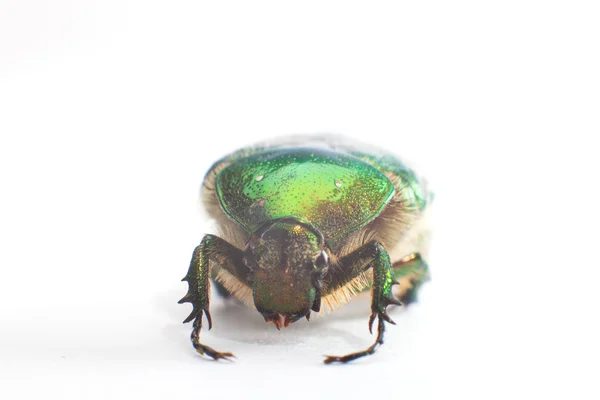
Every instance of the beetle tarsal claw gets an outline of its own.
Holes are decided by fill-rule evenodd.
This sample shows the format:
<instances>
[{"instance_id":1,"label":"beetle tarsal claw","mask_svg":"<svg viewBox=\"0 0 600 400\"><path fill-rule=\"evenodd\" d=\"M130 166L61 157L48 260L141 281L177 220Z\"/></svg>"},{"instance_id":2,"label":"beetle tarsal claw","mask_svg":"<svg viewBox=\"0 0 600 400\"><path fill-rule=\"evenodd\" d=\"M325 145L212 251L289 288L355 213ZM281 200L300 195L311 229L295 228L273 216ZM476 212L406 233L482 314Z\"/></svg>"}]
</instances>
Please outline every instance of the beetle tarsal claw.
<instances>
[{"instance_id":1,"label":"beetle tarsal claw","mask_svg":"<svg viewBox=\"0 0 600 400\"><path fill-rule=\"evenodd\" d=\"M236 356L230 352L220 352L215 350L210 347L198 343L193 345L196 351L202 355L208 356L212 358L213 360L217 361L221 359L233 362L232 358L236 358Z\"/></svg>"},{"instance_id":2,"label":"beetle tarsal claw","mask_svg":"<svg viewBox=\"0 0 600 400\"><path fill-rule=\"evenodd\" d=\"M202 326L201 321L202 315L199 315L194 321L194 327L191 334L191 341L193 346L198 353L210 357L216 361L222 359L229 361L233 361L230 359L236 356L229 352L220 352L204 344L200 343L200 331Z\"/></svg>"},{"instance_id":3,"label":"beetle tarsal claw","mask_svg":"<svg viewBox=\"0 0 600 400\"><path fill-rule=\"evenodd\" d=\"M383 344L383 336L385 329L384 323L384 319L381 313L375 315L378 319L377 337L374 343L366 349L362 351L357 352L348 354L343 356L324 356L326 357L324 361L325 364L329 364L337 362L342 363L346 363L368 355L373 355L376 351L377 347ZM371 324L374 319L373 314L369 320Z\"/></svg>"}]
</instances>

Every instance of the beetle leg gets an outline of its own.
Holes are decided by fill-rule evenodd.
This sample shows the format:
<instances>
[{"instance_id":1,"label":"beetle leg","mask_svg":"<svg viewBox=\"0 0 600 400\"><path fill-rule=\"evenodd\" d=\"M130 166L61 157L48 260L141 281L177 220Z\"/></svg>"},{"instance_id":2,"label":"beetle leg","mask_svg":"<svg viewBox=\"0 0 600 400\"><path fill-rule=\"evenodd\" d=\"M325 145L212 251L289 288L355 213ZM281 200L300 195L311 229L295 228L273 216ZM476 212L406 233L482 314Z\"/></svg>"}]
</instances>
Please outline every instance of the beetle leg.
<instances>
[{"instance_id":1,"label":"beetle leg","mask_svg":"<svg viewBox=\"0 0 600 400\"><path fill-rule=\"evenodd\" d=\"M370 242L348 255L342 258L339 262L342 268L338 269L338 277L325 278L328 284L328 288L335 289L343 285L356 276L372 267L373 271L371 314L369 321L369 329L372 333L373 320L378 319L377 332L377 337L374 343L365 350L341 356L326 356L325 363L339 362L344 363L375 353L378 346L383 344L383 337L385 330L384 322L395 324L386 311L387 305L401 305L400 301L394 298L392 291L392 286L398 284L393 274L389 255L379 242Z\"/></svg>"},{"instance_id":2,"label":"beetle leg","mask_svg":"<svg viewBox=\"0 0 600 400\"><path fill-rule=\"evenodd\" d=\"M212 319L209 311L210 281L210 261L217 263L221 267L226 269L234 275L243 274L247 269L243 263L242 252L226 241L214 235L205 235L200 245L195 247L188 272L182 280L188 282L189 288L187 293L178 303L190 302L194 306L191 314L183 321L186 323L194 320L191 338L192 344L199 354L207 355L216 360L235 356L228 352L220 352L200 343L200 331L202 327L202 318L205 314L208 323L209 331L212 327Z\"/></svg>"},{"instance_id":3,"label":"beetle leg","mask_svg":"<svg viewBox=\"0 0 600 400\"><path fill-rule=\"evenodd\" d=\"M396 278L399 282L399 289L397 293L401 302L406 306L417 301L417 293L422 284L430 279L430 275L428 265L419 253L414 253L399 261L395 262L392 267Z\"/></svg>"},{"instance_id":4,"label":"beetle leg","mask_svg":"<svg viewBox=\"0 0 600 400\"><path fill-rule=\"evenodd\" d=\"M224 359L230 361L230 357L236 358L231 352L221 352L217 351L210 347L203 344L199 342L200 331L202 327L202 317L200 316L195 318L193 325L193 329L191 335L191 341L193 346L197 352L203 355L207 355L215 360ZM207 311L207 318L209 321L209 330L210 328L210 315Z\"/></svg>"}]
</instances>

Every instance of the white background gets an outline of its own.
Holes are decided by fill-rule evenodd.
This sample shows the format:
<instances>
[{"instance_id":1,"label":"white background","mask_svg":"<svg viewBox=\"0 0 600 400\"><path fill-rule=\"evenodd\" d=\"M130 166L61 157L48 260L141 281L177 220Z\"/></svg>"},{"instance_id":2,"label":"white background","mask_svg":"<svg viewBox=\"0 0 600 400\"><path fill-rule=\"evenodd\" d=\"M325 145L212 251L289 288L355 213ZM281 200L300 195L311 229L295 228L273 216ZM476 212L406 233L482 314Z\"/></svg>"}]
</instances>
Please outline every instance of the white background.
<instances>
[{"instance_id":1,"label":"white background","mask_svg":"<svg viewBox=\"0 0 600 400\"><path fill-rule=\"evenodd\" d=\"M600 99L599 10L594 1L539 1L267 2L108 0L0 0L0 397L4 399L361 398L436 399L599 398L599 234L598 144ZM207 361L195 354L189 342L190 326L181 324L191 306L175 304L187 289L182 281L193 249L210 227L198 204L198 189L204 173L214 160L243 145L281 134L337 132L385 147L417 163L436 189L435 234L430 262L434 281L424 288L420 305L391 313L398 326L389 328L384 347L374 356L348 365L321 365L322 354L340 354L366 347L373 339L367 332L368 300L358 300L337 313L297 323L279 333L257 313L213 298L214 329L201 337L208 344L239 356L234 363Z\"/></svg>"}]
</instances>

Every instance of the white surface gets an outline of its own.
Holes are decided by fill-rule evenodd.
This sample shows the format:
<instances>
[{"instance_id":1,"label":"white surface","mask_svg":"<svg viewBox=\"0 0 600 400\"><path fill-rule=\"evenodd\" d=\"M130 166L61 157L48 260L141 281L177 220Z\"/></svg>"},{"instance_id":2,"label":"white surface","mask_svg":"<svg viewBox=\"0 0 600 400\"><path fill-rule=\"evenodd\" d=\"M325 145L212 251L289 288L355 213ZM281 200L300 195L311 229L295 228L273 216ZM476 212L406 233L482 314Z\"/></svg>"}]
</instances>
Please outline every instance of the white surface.
<instances>
[{"instance_id":1,"label":"white surface","mask_svg":"<svg viewBox=\"0 0 600 400\"><path fill-rule=\"evenodd\" d=\"M598 398L598 223L599 44L598 9L594 2L505 1L501 2L304 2L293 5L283 2L52 1L3 0L0 4L0 167L2 183L0 206L0 397L4 399L195 398L342 398L465 399ZM190 326L180 324L191 306L175 304L187 288L182 281L192 250L209 227L197 207L197 192L204 172L215 159L242 145L279 134L337 132L385 146L421 165L436 189L436 230L430 261L433 277L414 309L391 313L398 325L389 328L384 347L374 356L346 366L322 366L321 354L341 354L368 346L373 338L367 332L368 303L361 300L328 317L299 322L280 332L263 323L259 314L215 299L213 306L214 329L202 337L207 344L237 354L236 363L206 361L195 355L189 343Z\"/></svg>"}]
</instances>

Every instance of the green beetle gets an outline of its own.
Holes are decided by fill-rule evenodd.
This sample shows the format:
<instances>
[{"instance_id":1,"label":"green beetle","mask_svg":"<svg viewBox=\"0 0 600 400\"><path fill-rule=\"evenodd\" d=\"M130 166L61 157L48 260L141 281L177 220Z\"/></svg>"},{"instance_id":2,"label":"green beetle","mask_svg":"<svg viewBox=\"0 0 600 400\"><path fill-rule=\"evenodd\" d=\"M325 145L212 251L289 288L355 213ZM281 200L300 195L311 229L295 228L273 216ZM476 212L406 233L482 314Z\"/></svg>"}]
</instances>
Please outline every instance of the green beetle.
<instances>
[{"instance_id":1,"label":"green beetle","mask_svg":"<svg viewBox=\"0 0 600 400\"><path fill-rule=\"evenodd\" d=\"M184 322L193 321L192 344L198 352L217 360L233 357L231 353L217 351L199 342L202 318L205 314L210 330L212 323L209 307L210 278L214 282L219 293L252 303L267 322L273 322L278 329L325 308L332 310L367 288L371 289L371 315L368 322L370 332L377 318L377 339L365 350L341 356L327 356L324 363L347 362L371 354L383 343L384 322L394 324L386 312L387 305L409 304L415 300L417 289L430 277L425 259L429 236L426 221L432 197L423 180L393 155L335 136L298 136L240 150L216 162L206 174L202 187L203 202L208 212L218 223L220 236L206 234L194 251L187 275L182 279L189 284L188 294L179 301L192 303L194 309Z\"/></svg>"}]
</instances>

